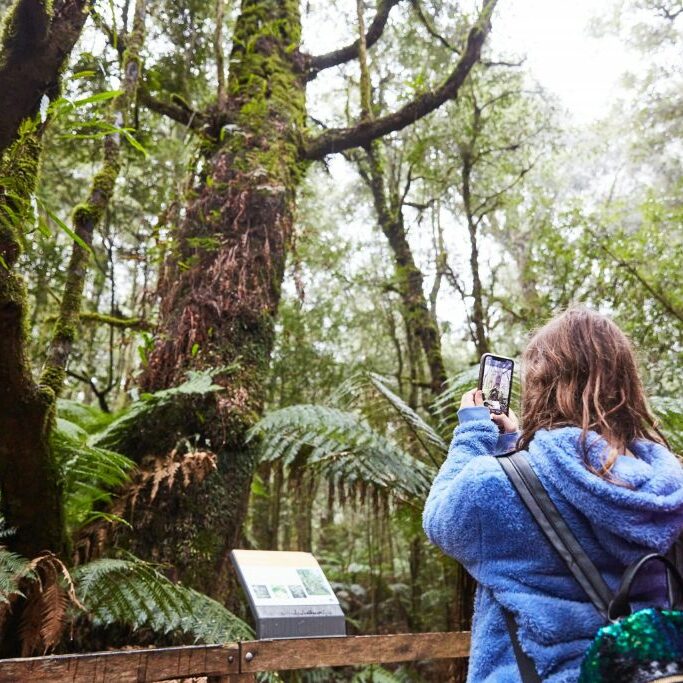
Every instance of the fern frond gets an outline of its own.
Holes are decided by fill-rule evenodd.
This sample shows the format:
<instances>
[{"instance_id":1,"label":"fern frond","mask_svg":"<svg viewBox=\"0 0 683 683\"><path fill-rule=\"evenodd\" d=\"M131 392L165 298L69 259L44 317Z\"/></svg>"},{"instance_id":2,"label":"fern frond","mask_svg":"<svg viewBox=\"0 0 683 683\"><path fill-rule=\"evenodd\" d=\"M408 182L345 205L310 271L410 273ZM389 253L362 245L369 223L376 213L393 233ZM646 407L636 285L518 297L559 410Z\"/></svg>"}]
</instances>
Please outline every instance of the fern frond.
<instances>
[{"instance_id":1,"label":"fern frond","mask_svg":"<svg viewBox=\"0 0 683 683\"><path fill-rule=\"evenodd\" d=\"M88 433L93 433L103 430L116 416L112 413L106 413L95 406L84 404L76 401L60 398L57 402L57 412L60 417L78 426Z\"/></svg>"},{"instance_id":2,"label":"fern frond","mask_svg":"<svg viewBox=\"0 0 683 683\"><path fill-rule=\"evenodd\" d=\"M25 578L35 578L34 571L29 560L0 546L0 602L5 603L9 603L10 598L14 595L23 595L19 587L20 581Z\"/></svg>"},{"instance_id":3,"label":"fern frond","mask_svg":"<svg viewBox=\"0 0 683 683\"><path fill-rule=\"evenodd\" d=\"M115 559L107 558L93 561L75 569L73 573L77 594L86 607L96 625L126 624L136 629L146 626L159 633L177 631L194 636L196 641L209 642L222 642L239 638L253 637L253 633L246 624L219 603L191 589L172 582L164 576L152 565L137 559Z\"/></svg>"},{"instance_id":4,"label":"fern frond","mask_svg":"<svg viewBox=\"0 0 683 683\"><path fill-rule=\"evenodd\" d=\"M120 486L127 480L134 463L126 457L107 449L95 447L89 444L87 432L74 423L59 417L51 435L52 448L60 467L64 483L64 500L67 525L72 529L87 523L92 517L96 501L110 501L112 491Z\"/></svg>"},{"instance_id":5,"label":"fern frond","mask_svg":"<svg viewBox=\"0 0 683 683\"><path fill-rule=\"evenodd\" d=\"M435 471L402 449L395 443L370 427L366 420L355 413L318 405L297 405L269 412L252 429L248 438L261 437L261 460L266 461L280 460L286 465L291 465L296 459L298 464L315 467L335 482L363 482L403 499L425 497Z\"/></svg>"},{"instance_id":6,"label":"fern frond","mask_svg":"<svg viewBox=\"0 0 683 683\"><path fill-rule=\"evenodd\" d=\"M360 410L373 426L381 427L385 432L394 435L396 440L406 444L413 451L418 447L416 454L422 453L423 457L435 464L441 461L447 450L447 443L429 421L408 405L391 387L392 380L373 372L360 372L343 382L331 396L330 404L344 408Z\"/></svg>"},{"instance_id":7,"label":"fern frond","mask_svg":"<svg viewBox=\"0 0 683 683\"><path fill-rule=\"evenodd\" d=\"M436 398L432 406L433 413L437 421L437 428L440 433L450 435L458 423L457 414L462 396L467 391L476 387L478 381L479 365L457 373L448 379L445 391Z\"/></svg>"},{"instance_id":8,"label":"fern frond","mask_svg":"<svg viewBox=\"0 0 683 683\"><path fill-rule=\"evenodd\" d=\"M67 609L70 604L83 608L76 596L72 580L68 570L58 557L49 553L34 558L29 564L32 574L25 596L25 605L22 611L19 627L19 636L21 644L21 656L30 656L37 653L45 654L59 643L67 621Z\"/></svg>"},{"instance_id":9,"label":"fern frond","mask_svg":"<svg viewBox=\"0 0 683 683\"><path fill-rule=\"evenodd\" d=\"M219 643L232 641L253 639L255 635L252 629L242 620L219 603L211 598L190 588L185 588L192 606L191 610L182 617L179 626L180 630L186 633L192 634L197 642L210 643Z\"/></svg>"},{"instance_id":10,"label":"fern frond","mask_svg":"<svg viewBox=\"0 0 683 683\"><path fill-rule=\"evenodd\" d=\"M430 425L402 399L389 388L386 383L386 379L376 373L370 372L368 375L369 380L377 390L390 404L419 439L422 435L429 444L433 445L440 451L445 454L448 449L448 445Z\"/></svg>"}]
</instances>

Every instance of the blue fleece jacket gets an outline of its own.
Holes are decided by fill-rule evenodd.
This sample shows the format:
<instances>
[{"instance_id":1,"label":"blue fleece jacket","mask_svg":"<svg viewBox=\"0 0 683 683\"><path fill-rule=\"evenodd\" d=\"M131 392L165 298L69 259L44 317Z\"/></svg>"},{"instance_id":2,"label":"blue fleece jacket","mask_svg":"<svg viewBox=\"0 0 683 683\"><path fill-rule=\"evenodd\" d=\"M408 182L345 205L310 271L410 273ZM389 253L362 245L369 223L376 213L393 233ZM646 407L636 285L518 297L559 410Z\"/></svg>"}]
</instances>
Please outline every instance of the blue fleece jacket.
<instances>
[{"instance_id":1,"label":"blue fleece jacket","mask_svg":"<svg viewBox=\"0 0 683 683\"><path fill-rule=\"evenodd\" d=\"M423 524L427 536L447 554L459 560L479 583L476 595L468 683L518 683L520 679L500 606L508 608L516 617L521 647L533 660L542 679L548 683L567 683L577 681L581 659L599 627L605 624L525 508L493 455L507 451L517 435L500 437L485 407L463 409L447 458L434 481L424 509ZM528 459L566 521L611 588L616 589L626 564L650 551L666 552L683 528L683 469L674 455L660 445L642 439L629 446L635 457L619 455L612 471L625 486L611 483L590 472L585 465L578 427L538 431L528 449ZM653 563L648 573L638 580L635 608L645 603L665 604L665 581L662 570ZM596 433L589 433L587 460L592 467L599 467L607 445Z\"/></svg>"}]
</instances>

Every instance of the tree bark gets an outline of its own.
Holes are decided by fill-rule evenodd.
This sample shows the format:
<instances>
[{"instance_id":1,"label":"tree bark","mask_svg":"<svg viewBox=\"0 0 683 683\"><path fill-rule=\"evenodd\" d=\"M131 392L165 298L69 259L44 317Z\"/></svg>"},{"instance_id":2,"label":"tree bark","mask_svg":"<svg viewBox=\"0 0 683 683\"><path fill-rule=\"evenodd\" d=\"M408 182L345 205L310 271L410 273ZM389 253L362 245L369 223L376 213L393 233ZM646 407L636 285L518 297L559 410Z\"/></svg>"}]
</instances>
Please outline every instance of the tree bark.
<instances>
[{"instance_id":1,"label":"tree bark","mask_svg":"<svg viewBox=\"0 0 683 683\"><path fill-rule=\"evenodd\" d=\"M462 196L467 222L470 245L470 265L472 277L472 295L473 301L471 318L472 334L478 356L480 356L489 351L489 343L485 320L485 313L483 291L479 268L478 233L478 224L472 208L471 180L472 164L468 150L463 152L462 171Z\"/></svg>"},{"instance_id":2,"label":"tree bark","mask_svg":"<svg viewBox=\"0 0 683 683\"><path fill-rule=\"evenodd\" d=\"M431 313L424 291L424 276L415 262L406 232L400 199L397 191L392 193L391 201L387 196L384 177L379 159L379 151L376 145L368 154L368 168L365 176L371 189L379 225L387 240L394 256L395 266L395 276L403 307L403 315L409 336L419 339L430 372L430 388L433 396L439 396L444 390L447 377L442 355L440 333L436 319Z\"/></svg>"},{"instance_id":3,"label":"tree bark","mask_svg":"<svg viewBox=\"0 0 683 683\"><path fill-rule=\"evenodd\" d=\"M80 315L81 301L87 273L94 232L100 222L111 199L121 166L121 133L115 132L107 135L104 140L102 166L93 179L87 200L75 207L73 214L73 228L80 242L74 240L58 317L41 377L41 384L50 387L57 397L61 392L66 374L66 368L76 334L76 330ZM113 100L111 107L111 124L117 128L127 127L130 117L130 109L135 101L140 71L140 51L144 41L145 29L146 0L137 0L132 31L127 43L122 66L122 93Z\"/></svg>"},{"instance_id":4,"label":"tree bark","mask_svg":"<svg viewBox=\"0 0 683 683\"><path fill-rule=\"evenodd\" d=\"M34 382L28 357L25 321L27 314L27 301L24 281L14 268L21 251L20 232L24 230L24 223L32 220L29 199L35 190L41 148L40 135L35 131L22 136L6 153L0 175L13 181L11 200L4 191L0 195L0 211L4 214L0 226L0 344L0 477L0 511L8 527L16 529L15 533L8 537L7 544L10 549L32 559L46 549L62 555L67 547L59 471L50 447L49 438L54 412L55 396L53 391ZM5 213L7 207L12 213Z\"/></svg>"}]
</instances>

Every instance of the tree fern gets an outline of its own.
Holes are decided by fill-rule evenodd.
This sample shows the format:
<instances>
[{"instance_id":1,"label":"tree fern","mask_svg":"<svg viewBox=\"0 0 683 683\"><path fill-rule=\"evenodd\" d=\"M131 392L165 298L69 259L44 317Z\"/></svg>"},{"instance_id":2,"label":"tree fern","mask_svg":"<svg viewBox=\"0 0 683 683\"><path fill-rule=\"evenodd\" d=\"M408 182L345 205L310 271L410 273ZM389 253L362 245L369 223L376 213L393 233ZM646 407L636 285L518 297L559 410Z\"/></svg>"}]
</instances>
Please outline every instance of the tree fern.
<instances>
[{"instance_id":1,"label":"tree fern","mask_svg":"<svg viewBox=\"0 0 683 683\"><path fill-rule=\"evenodd\" d=\"M411 455L391 440L370 427L367 421L354 412L319 405L297 405L269 412L250 432L249 438L262 437L261 461L282 461L286 466L295 463L315 467L331 479L351 483L362 482L384 490L400 498L422 497L426 495L435 471Z\"/></svg>"},{"instance_id":2,"label":"tree fern","mask_svg":"<svg viewBox=\"0 0 683 683\"><path fill-rule=\"evenodd\" d=\"M432 426L390 388L388 379L374 372L369 372L358 374L343 384L337 397L342 400L347 397L357 406L360 396L366 400L360 404L363 408L369 409L375 414L379 413L382 419L397 424L397 428L406 427L431 459L433 450L443 455L447 450L447 444ZM377 399L368 404L368 394L373 398Z\"/></svg>"},{"instance_id":3,"label":"tree fern","mask_svg":"<svg viewBox=\"0 0 683 683\"><path fill-rule=\"evenodd\" d=\"M253 637L253 633L247 625L219 603L204 595L167 579L152 565L137 559L108 559L96 560L75 569L73 575L77 594L96 625L126 624L135 629L147 627L159 633L177 631L194 636L196 641L208 642L222 642Z\"/></svg>"}]
</instances>

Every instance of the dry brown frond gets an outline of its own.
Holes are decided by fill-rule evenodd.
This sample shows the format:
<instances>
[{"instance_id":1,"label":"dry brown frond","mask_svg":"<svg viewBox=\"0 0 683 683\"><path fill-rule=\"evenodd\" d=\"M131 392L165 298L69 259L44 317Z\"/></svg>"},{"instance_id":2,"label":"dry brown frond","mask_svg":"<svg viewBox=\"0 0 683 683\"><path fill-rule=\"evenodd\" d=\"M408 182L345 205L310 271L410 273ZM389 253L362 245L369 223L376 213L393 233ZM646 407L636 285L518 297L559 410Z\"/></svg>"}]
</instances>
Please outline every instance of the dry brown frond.
<instances>
[{"instance_id":1,"label":"dry brown frond","mask_svg":"<svg viewBox=\"0 0 683 683\"><path fill-rule=\"evenodd\" d=\"M38 653L45 654L57 645L63 632L66 621L66 612L70 603L83 610L82 604L77 599L72 579L67 568L59 558L49 552L33 559L30 565L35 578L27 580L27 587L25 591L25 603L21 616L19 627L19 633L21 644L21 656L28 656Z\"/></svg>"},{"instance_id":2,"label":"dry brown frond","mask_svg":"<svg viewBox=\"0 0 683 683\"><path fill-rule=\"evenodd\" d=\"M168 491L172 489L178 472L182 473L182 482L183 488L187 488L192 482L201 483L208 475L216 470L217 466L216 454L208 451L194 451L180 455L175 448L168 456L147 458L143 463L134 479L132 495L128 498L127 507L132 510L141 492L150 487L146 502L152 502L156 497L162 484L166 484Z\"/></svg>"}]
</instances>

